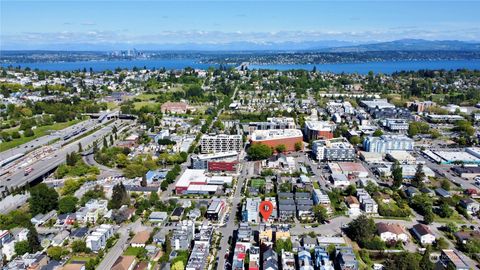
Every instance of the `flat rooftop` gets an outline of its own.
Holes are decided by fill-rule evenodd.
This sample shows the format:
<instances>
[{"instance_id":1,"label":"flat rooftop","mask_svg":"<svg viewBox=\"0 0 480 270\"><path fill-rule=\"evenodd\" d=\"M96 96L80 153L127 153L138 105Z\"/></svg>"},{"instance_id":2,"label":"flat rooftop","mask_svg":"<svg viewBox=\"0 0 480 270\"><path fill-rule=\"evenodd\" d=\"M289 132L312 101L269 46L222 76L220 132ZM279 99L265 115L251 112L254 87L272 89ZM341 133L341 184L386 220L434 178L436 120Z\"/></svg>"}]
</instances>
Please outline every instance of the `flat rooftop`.
<instances>
[{"instance_id":1,"label":"flat rooftop","mask_svg":"<svg viewBox=\"0 0 480 270\"><path fill-rule=\"evenodd\" d=\"M375 99L373 100L362 100L361 103L362 104L365 106L369 108L377 108L381 109L388 108L395 108L395 106L387 101L387 99Z\"/></svg>"},{"instance_id":2,"label":"flat rooftop","mask_svg":"<svg viewBox=\"0 0 480 270\"><path fill-rule=\"evenodd\" d=\"M297 129L279 129L277 130L255 130L252 135L251 139L253 140L251 141L258 141L274 139L290 138L295 137L299 137L303 138L303 135L301 131Z\"/></svg>"},{"instance_id":3,"label":"flat rooftop","mask_svg":"<svg viewBox=\"0 0 480 270\"><path fill-rule=\"evenodd\" d=\"M325 121L306 121L305 124L306 127L311 130L329 130L329 131L333 130L333 128L335 124Z\"/></svg>"},{"instance_id":4,"label":"flat rooftop","mask_svg":"<svg viewBox=\"0 0 480 270\"><path fill-rule=\"evenodd\" d=\"M475 163L479 162L480 164L480 159L466 152L456 151L433 151L433 153L440 157L442 159L448 162L460 161L467 162L471 162Z\"/></svg>"}]
</instances>

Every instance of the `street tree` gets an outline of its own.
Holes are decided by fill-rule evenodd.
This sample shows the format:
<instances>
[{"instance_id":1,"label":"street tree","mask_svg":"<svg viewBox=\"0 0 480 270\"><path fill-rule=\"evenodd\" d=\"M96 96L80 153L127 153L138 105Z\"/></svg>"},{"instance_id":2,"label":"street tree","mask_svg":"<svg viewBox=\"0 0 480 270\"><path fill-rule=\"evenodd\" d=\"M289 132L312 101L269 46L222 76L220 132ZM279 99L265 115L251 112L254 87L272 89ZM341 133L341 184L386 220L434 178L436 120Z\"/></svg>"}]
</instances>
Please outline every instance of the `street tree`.
<instances>
[{"instance_id":1,"label":"street tree","mask_svg":"<svg viewBox=\"0 0 480 270\"><path fill-rule=\"evenodd\" d=\"M31 214L34 216L40 213L44 214L48 212L57 208L58 204L58 199L59 195L54 188L50 188L44 183L40 183L30 189L30 193L29 204Z\"/></svg>"}]
</instances>

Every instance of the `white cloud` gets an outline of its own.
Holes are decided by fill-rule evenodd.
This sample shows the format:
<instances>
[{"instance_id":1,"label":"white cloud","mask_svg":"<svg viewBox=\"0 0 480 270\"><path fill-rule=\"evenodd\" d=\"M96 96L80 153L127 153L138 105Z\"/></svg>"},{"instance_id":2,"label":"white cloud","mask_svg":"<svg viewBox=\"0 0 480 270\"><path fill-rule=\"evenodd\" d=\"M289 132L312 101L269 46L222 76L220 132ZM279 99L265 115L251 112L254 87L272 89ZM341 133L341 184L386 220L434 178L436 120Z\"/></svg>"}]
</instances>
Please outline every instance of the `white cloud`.
<instances>
[{"instance_id":1,"label":"white cloud","mask_svg":"<svg viewBox=\"0 0 480 270\"><path fill-rule=\"evenodd\" d=\"M366 31L341 31L335 30L313 31L290 31L268 32L246 32L240 31L230 32L197 30L183 31L162 31L157 33L140 35L132 31L119 30L115 31L104 31L94 30L74 32L70 31L39 33L41 32L27 32L16 34L0 34L2 49L15 49L20 44L26 43L42 45L67 43L72 44L115 44L119 43L140 44L177 44L188 43L211 44L222 44L234 42L272 43L317 41L328 40L338 40L359 42L378 41L385 41L406 38L441 39L480 40L480 27L474 27L458 30L422 30L415 27L406 27L402 28L395 28L377 29Z\"/></svg>"}]
</instances>

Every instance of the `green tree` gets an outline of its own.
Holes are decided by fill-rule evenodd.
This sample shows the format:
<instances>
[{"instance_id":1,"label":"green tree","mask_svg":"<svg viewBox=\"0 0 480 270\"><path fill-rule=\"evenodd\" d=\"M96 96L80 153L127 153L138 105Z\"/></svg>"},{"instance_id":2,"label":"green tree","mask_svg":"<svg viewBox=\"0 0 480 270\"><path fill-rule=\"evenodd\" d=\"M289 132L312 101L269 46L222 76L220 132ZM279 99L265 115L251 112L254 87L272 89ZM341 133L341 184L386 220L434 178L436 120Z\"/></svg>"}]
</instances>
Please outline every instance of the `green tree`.
<instances>
[{"instance_id":1,"label":"green tree","mask_svg":"<svg viewBox=\"0 0 480 270\"><path fill-rule=\"evenodd\" d=\"M429 224L431 224L432 223L434 219L434 215L432 209L431 211L431 207L429 210L428 209L424 215L424 223Z\"/></svg>"},{"instance_id":2,"label":"green tree","mask_svg":"<svg viewBox=\"0 0 480 270\"><path fill-rule=\"evenodd\" d=\"M279 239L275 241L275 250L277 253L281 253L282 250L289 252L291 252L293 248L293 246L292 242L289 238L285 240L281 239Z\"/></svg>"},{"instance_id":3,"label":"green tree","mask_svg":"<svg viewBox=\"0 0 480 270\"><path fill-rule=\"evenodd\" d=\"M434 268L434 264L431 262L430 257L431 251L431 247L429 244L426 248L424 253L421 259L419 264L421 270L433 270Z\"/></svg>"},{"instance_id":4,"label":"green tree","mask_svg":"<svg viewBox=\"0 0 480 270\"><path fill-rule=\"evenodd\" d=\"M402 169L399 163L397 162L395 162L392 169L393 182L393 186L395 189L400 187L402 185L403 181L403 176Z\"/></svg>"},{"instance_id":5,"label":"green tree","mask_svg":"<svg viewBox=\"0 0 480 270\"><path fill-rule=\"evenodd\" d=\"M24 132L24 136L26 137L30 137L34 136L34 132L31 128L27 128Z\"/></svg>"},{"instance_id":6,"label":"green tree","mask_svg":"<svg viewBox=\"0 0 480 270\"><path fill-rule=\"evenodd\" d=\"M272 149L268 146L264 144L258 143L254 143L256 144L251 145L247 151L247 152L249 156L252 160L260 160L265 159L271 156L273 153Z\"/></svg>"},{"instance_id":7,"label":"green tree","mask_svg":"<svg viewBox=\"0 0 480 270\"><path fill-rule=\"evenodd\" d=\"M361 143L362 141L362 139L358 136L352 136L349 141L351 141L349 142L353 145L357 145Z\"/></svg>"},{"instance_id":8,"label":"green tree","mask_svg":"<svg viewBox=\"0 0 480 270\"><path fill-rule=\"evenodd\" d=\"M32 217L40 213L44 214L48 212L57 208L58 204L58 194L54 188L49 188L45 183L41 183L30 189L29 207Z\"/></svg>"},{"instance_id":9,"label":"green tree","mask_svg":"<svg viewBox=\"0 0 480 270\"><path fill-rule=\"evenodd\" d=\"M439 208L438 211L438 215L443 218L448 218L452 216L453 214L453 209L451 209L449 205L445 202L443 202Z\"/></svg>"},{"instance_id":10,"label":"green tree","mask_svg":"<svg viewBox=\"0 0 480 270\"><path fill-rule=\"evenodd\" d=\"M63 248L58 246L52 246L47 249L47 254L51 259L59 261L62 259L63 255Z\"/></svg>"},{"instance_id":11,"label":"green tree","mask_svg":"<svg viewBox=\"0 0 480 270\"><path fill-rule=\"evenodd\" d=\"M112 196L112 197L108 204L109 209L118 209L123 205L128 205L129 203L129 198L127 192L123 183L119 183L113 187Z\"/></svg>"},{"instance_id":12,"label":"green tree","mask_svg":"<svg viewBox=\"0 0 480 270\"><path fill-rule=\"evenodd\" d=\"M382 130L380 129L378 129L374 131L372 135L375 137L379 137L383 135L384 134Z\"/></svg>"},{"instance_id":13,"label":"green tree","mask_svg":"<svg viewBox=\"0 0 480 270\"><path fill-rule=\"evenodd\" d=\"M88 251L88 249L86 245L86 242L82 240L76 240L72 242L71 247L73 252L78 253L87 253Z\"/></svg>"},{"instance_id":14,"label":"green tree","mask_svg":"<svg viewBox=\"0 0 480 270\"><path fill-rule=\"evenodd\" d=\"M123 170L124 176L128 178L132 178L141 177L145 175L148 170L148 168L141 164L138 164L134 163L132 164L128 164Z\"/></svg>"},{"instance_id":15,"label":"green tree","mask_svg":"<svg viewBox=\"0 0 480 270\"><path fill-rule=\"evenodd\" d=\"M35 227L34 226L30 226L28 230L27 237L27 241L30 249L29 253L34 253L42 249L40 243L39 236L38 238L38 233Z\"/></svg>"},{"instance_id":16,"label":"green tree","mask_svg":"<svg viewBox=\"0 0 480 270\"><path fill-rule=\"evenodd\" d=\"M20 133L17 131L13 131L11 134L11 135L13 139L17 139L21 137Z\"/></svg>"},{"instance_id":17,"label":"green tree","mask_svg":"<svg viewBox=\"0 0 480 270\"><path fill-rule=\"evenodd\" d=\"M110 142L110 145L113 146L114 145L114 141L112 133L109 138Z\"/></svg>"},{"instance_id":18,"label":"green tree","mask_svg":"<svg viewBox=\"0 0 480 270\"><path fill-rule=\"evenodd\" d=\"M14 249L16 254L20 256L30 252L30 249L28 241L24 240L26 241L19 241L14 244Z\"/></svg>"},{"instance_id":19,"label":"green tree","mask_svg":"<svg viewBox=\"0 0 480 270\"><path fill-rule=\"evenodd\" d=\"M103 187L96 185L93 189L86 191L82 197L80 203L82 206L86 204L85 203L92 199L106 198L105 197Z\"/></svg>"},{"instance_id":20,"label":"green tree","mask_svg":"<svg viewBox=\"0 0 480 270\"><path fill-rule=\"evenodd\" d=\"M183 261L180 260L176 262L172 265L171 270L183 270L185 269L185 265L184 265Z\"/></svg>"},{"instance_id":21,"label":"green tree","mask_svg":"<svg viewBox=\"0 0 480 270\"><path fill-rule=\"evenodd\" d=\"M417 166L415 174L412 180L412 184L416 187L420 188L424 186L425 172L424 174L423 168L423 164L419 163Z\"/></svg>"},{"instance_id":22,"label":"green tree","mask_svg":"<svg viewBox=\"0 0 480 270\"><path fill-rule=\"evenodd\" d=\"M275 149L277 153L284 153L286 150L286 146L284 144L280 144L276 146Z\"/></svg>"},{"instance_id":23,"label":"green tree","mask_svg":"<svg viewBox=\"0 0 480 270\"><path fill-rule=\"evenodd\" d=\"M448 243L445 239L446 238L440 237L436 239L434 246L438 249L444 249L448 248L449 244Z\"/></svg>"},{"instance_id":24,"label":"green tree","mask_svg":"<svg viewBox=\"0 0 480 270\"><path fill-rule=\"evenodd\" d=\"M373 219L368 217L363 214L349 223L346 231L348 236L353 240L357 242L362 246L364 246L375 234L376 230L376 226Z\"/></svg>"},{"instance_id":25,"label":"green tree","mask_svg":"<svg viewBox=\"0 0 480 270\"><path fill-rule=\"evenodd\" d=\"M450 181L447 179L443 179L441 182L441 187L446 190L449 191L451 187Z\"/></svg>"},{"instance_id":26,"label":"green tree","mask_svg":"<svg viewBox=\"0 0 480 270\"><path fill-rule=\"evenodd\" d=\"M303 143L301 142L296 142L294 145L295 151L301 151L303 148Z\"/></svg>"},{"instance_id":27,"label":"green tree","mask_svg":"<svg viewBox=\"0 0 480 270\"><path fill-rule=\"evenodd\" d=\"M71 213L75 212L77 203L78 203L78 199L76 197L69 195L61 198L58 202L58 209L60 214Z\"/></svg>"},{"instance_id":28,"label":"green tree","mask_svg":"<svg viewBox=\"0 0 480 270\"><path fill-rule=\"evenodd\" d=\"M458 231L458 227L455 222L448 222L444 227L445 230L450 233L454 233Z\"/></svg>"},{"instance_id":29,"label":"green tree","mask_svg":"<svg viewBox=\"0 0 480 270\"><path fill-rule=\"evenodd\" d=\"M326 208L321 205L315 205L313 208L314 215L318 223L324 223L328 218L328 213Z\"/></svg>"}]
</instances>

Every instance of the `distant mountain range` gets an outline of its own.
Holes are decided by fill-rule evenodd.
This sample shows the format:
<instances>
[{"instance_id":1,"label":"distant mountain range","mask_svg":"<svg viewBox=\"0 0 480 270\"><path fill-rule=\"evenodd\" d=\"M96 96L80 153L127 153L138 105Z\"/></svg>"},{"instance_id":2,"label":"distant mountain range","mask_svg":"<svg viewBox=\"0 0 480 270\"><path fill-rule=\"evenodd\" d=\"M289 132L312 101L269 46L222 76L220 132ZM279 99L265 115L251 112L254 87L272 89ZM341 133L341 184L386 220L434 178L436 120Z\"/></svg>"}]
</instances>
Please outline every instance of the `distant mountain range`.
<instances>
[{"instance_id":1,"label":"distant mountain range","mask_svg":"<svg viewBox=\"0 0 480 270\"><path fill-rule=\"evenodd\" d=\"M357 52L380 51L476 51L480 50L480 43L468 42L453 40L445 40L433 41L418 39L404 39L388 42L356 45L352 46L344 46L332 47L323 51L332 52Z\"/></svg>"},{"instance_id":2,"label":"distant mountain range","mask_svg":"<svg viewBox=\"0 0 480 270\"><path fill-rule=\"evenodd\" d=\"M270 51L274 52L283 51L287 52L291 51L296 52L300 51L339 52L357 52L380 51L480 51L480 42L470 42L454 40L442 40L434 41L419 39L403 39L386 42L355 42L336 40L310 41L296 42L266 42L262 43L252 42L235 42L218 44L214 43L209 44L201 43L165 44L144 43L140 44L106 43L96 44L92 43L72 44L67 43L39 45L18 44L18 46L8 46L8 48L23 48L23 50L75 51L106 51L134 49L145 51L241 51Z\"/></svg>"}]
</instances>

